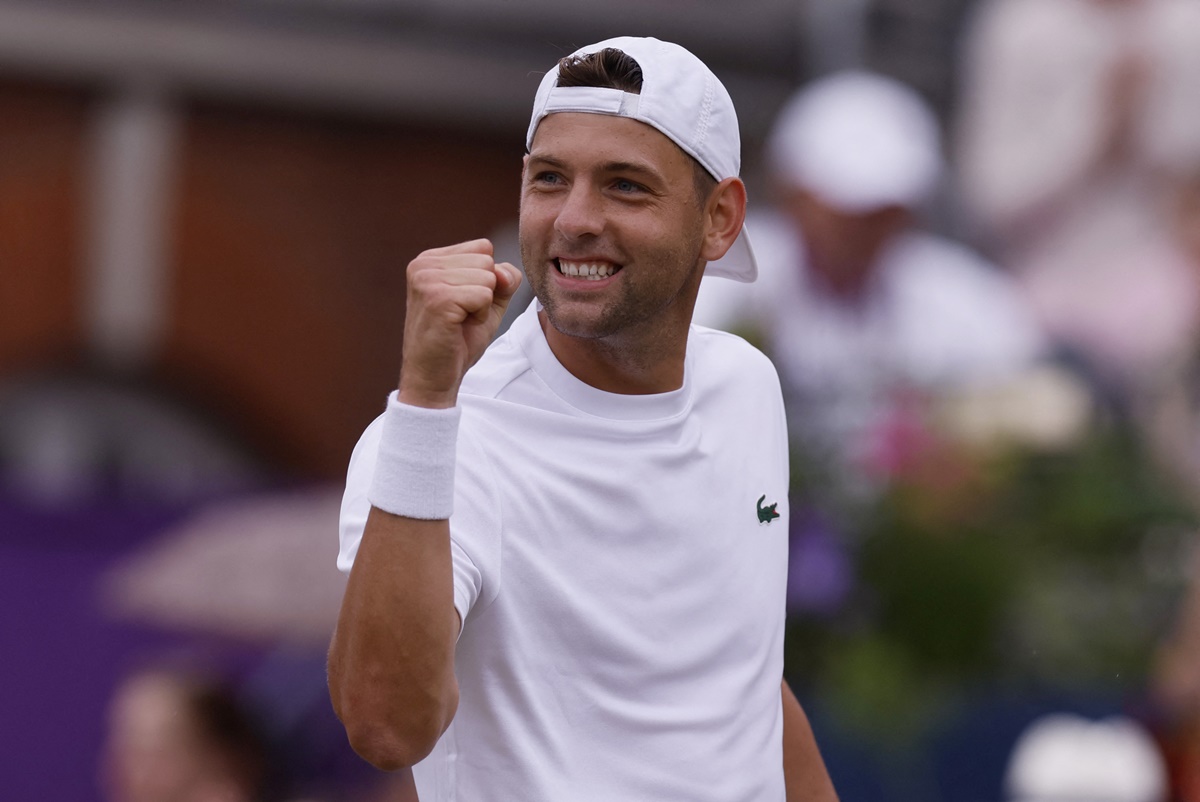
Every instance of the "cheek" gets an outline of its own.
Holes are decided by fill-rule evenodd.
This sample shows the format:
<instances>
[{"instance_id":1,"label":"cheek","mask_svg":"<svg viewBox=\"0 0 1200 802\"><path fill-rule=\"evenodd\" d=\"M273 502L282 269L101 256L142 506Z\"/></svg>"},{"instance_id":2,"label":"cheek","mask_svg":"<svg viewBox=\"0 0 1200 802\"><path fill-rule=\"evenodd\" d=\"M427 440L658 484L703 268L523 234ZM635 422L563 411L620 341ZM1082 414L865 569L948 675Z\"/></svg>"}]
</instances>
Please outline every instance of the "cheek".
<instances>
[{"instance_id":1,"label":"cheek","mask_svg":"<svg viewBox=\"0 0 1200 802\"><path fill-rule=\"evenodd\" d=\"M522 204L518 220L518 238L522 254L526 253L527 249L544 241L545 226L540 217L527 205Z\"/></svg>"},{"instance_id":2,"label":"cheek","mask_svg":"<svg viewBox=\"0 0 1200 802\"><path fill-rule=\"evenodd\" d=\"M556 211L545 199L533 197L522 199L518 215L519 230L523 239L528 238L543 237L553 229Z\"/></svg>"}]
</instances>

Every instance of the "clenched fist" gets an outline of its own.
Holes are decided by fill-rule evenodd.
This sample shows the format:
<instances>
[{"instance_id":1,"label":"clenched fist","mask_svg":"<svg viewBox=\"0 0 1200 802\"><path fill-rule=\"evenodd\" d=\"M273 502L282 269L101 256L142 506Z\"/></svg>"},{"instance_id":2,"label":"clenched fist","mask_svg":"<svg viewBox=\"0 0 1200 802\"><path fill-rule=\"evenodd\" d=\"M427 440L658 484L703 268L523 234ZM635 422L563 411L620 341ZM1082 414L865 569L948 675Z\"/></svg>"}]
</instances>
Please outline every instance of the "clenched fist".
<instances>
[{"instance_id":1,"label":"clenched fist","mask_svg":"<svg viewBox=\"0 0 1200 802\"><path fill-rule=\"evenodd\" d=\"M522 274L512 264L494 262L492 243L484 238L423 252L407 267L407 309L398 400L409 405L437 408L454 407L462 379L466 372L481 356L495 334L510 300L520 284Z\"/></svg>"}]
</instances>

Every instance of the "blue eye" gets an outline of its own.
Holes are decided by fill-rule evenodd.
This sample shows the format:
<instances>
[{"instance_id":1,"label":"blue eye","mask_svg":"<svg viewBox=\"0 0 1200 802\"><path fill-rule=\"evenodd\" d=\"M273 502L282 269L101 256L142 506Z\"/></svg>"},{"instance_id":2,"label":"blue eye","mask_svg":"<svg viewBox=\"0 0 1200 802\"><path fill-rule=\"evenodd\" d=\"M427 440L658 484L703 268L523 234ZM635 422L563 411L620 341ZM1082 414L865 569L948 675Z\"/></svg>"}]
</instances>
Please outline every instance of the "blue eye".
<instances>
[{"instance_id":1,"label":"blue eye","mask_svg":"<svg viewBox=\"0 0 1200 802\"><path fill-rule=\"evenodd\" d=\"M630 193L639 192L643 189L640 185L628 180L620 179L614 183L614 188L623 193Z\"/></svg>"}]
</instances>

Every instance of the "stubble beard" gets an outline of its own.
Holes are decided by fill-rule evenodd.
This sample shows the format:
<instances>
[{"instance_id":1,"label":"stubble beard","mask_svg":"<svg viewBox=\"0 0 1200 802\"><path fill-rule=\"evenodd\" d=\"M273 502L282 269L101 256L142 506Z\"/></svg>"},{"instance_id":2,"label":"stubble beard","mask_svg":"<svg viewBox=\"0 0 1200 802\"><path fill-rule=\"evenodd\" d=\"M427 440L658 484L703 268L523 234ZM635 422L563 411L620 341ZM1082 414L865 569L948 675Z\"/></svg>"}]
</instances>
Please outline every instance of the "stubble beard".
<instances>
[{"instance_id":1,"label":"stubble beard","mask_svg":"<svg viewBox=\"0 0 1200 802\"><path fill-rule=\"evenodd\" d=\"M683 261L695 271L699 256L699 245L664 251L638 263L636 269L649 274L640 277L649 289L659 289L649 282L666 278L680 282L668 292L640 292L635 280L619 281L619 296L588 304L587 314L573 314L566 310L554 292L550 271L557 271L550 259L533 254L533 247L522 237L520 246L527 279L553 327L562 334L583 339L600 340L630 332L662 318L664 310L676 302L689 283L690 272L684 275L676 272Z\"/></svg>"}]
</instances>

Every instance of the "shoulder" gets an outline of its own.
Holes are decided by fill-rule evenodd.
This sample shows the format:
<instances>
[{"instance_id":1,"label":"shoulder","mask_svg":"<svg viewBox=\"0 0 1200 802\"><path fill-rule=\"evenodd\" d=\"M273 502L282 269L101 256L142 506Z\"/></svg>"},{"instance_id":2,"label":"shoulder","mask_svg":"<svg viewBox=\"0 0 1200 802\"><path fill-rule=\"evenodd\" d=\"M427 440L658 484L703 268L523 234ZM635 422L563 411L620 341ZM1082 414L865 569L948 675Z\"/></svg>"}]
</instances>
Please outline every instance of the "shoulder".
<instances>
[{"instance_id":1,"label":"shoulder","mask_svg":"<svg viewBox=\"0 0 1200 802\"><path fill-rule=\"evenodd\" d=\"M923 232L912 232L902 238L888 255L889 288L902 299L902 303L910 303L930 313L940 312L959 320L965 319L981 324L986 321L1031 329L1036 328L1032 311L1022 291L1009 274L967 246Z\"/></svg>"},{"instance_id":2,"label":"shoulder","mask_svg":"<svg viewBox=\"0 0 1200 802\"><path fill-rule=\"evenodd\" d=\"M736 329L747 323L761 323L771 312L780 296L794 294L795 275L802 257L802 244L795 226L775 210L766 207L747 216L746 226L758 265L758 277L755 282L745 283L718 277L706 278L702 281L693 320L701 325L723 329Z\"/></svg>"},{"instance_id":3,"label":"shoulder","mask_svg":"<svg viewBox=\"0 0 1200 802\"><path fill-rule=\"evenodd\" d=\"M915 291L952 293L959 297L978 298L982 301L995 300L991 296L1009 297L1017 294L1016 285L1004 271L967 246L926 232L914 231L902 236L888 254L889 269L895 271L896 277Z\"/></svg>"},{"instance_id":4,"label":"shoulder","mask_svg":"<svg viewBox=\"0 0 1200 802\"><path fill-rule=\"evenodd\" d=\"M529 325L528 315L536 315L532 306L517 318L511 326L489 346L478 362L467 371L460 389L460 396L487 398L498 398L507 387L531 369L531 363L526 349L523 345L523 340L528 334Z\"/></svg>"},{"instance_id":5,"label":"shoulder","mask_svg":"<svg viewBox=\"0 0 1200 802\"><path fill-rule=\"evenodd\" d=\"M1047 41L1045 32L1048 28L1052 34L1088 20L1096 14L1086 0L1059 0L1055 3L1044 0L989 0L978 5L969 18L973 33L983 33L1006 39L1023 37L1027 40L1031 37L1036 41Z\"/></svg>"},{"instance_id":6,"label":"shoulder","mask_svg":"<svg viewBox=\"0 0 1200 802\"><path fill-rule=\"evenodd\" d=\"M737 386L747 390L756 387L764 389L778 389L779 379L774 365L767 355L738 335L693 323L689 343L691 360L696 377L701 383L718 383Z\"/></svg>"},{"instance_id":7,"label":"shoulder","mask_svg":"<svg viewBox=\"0 0 1200 802\"><path fill-rule=\"evenodd\" d=\"M966 246L925 233L914 233L904 237L889 256L889 288L902 330L942 354L958 354L970 361L1017 366L1037 357L1045 347L1044 336L1025 295L1008 274Z\"/></svg>"},{"instance_id":8,"label":"shoulder","mask_svg":"<svg viewBox=\"0 0 1200 802\"><path fill-rule=\"evenodd\" d=\"M731 367L745 361L770 365L770 361L765 354L742 337L736 334L702 325L693 322L690 332L689 345L698 359L702 359L706 364L719 363L730 363Z\"/></svg>"}]
</instances>

